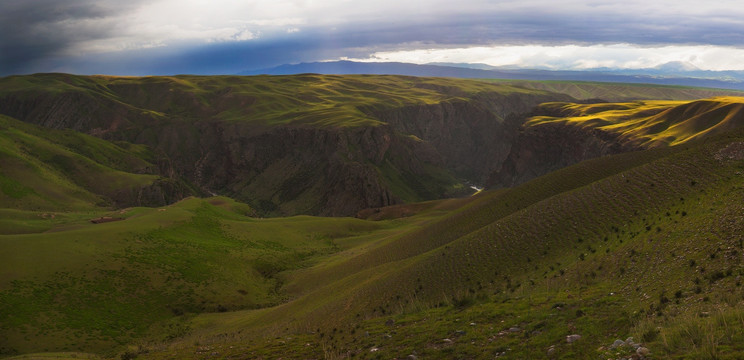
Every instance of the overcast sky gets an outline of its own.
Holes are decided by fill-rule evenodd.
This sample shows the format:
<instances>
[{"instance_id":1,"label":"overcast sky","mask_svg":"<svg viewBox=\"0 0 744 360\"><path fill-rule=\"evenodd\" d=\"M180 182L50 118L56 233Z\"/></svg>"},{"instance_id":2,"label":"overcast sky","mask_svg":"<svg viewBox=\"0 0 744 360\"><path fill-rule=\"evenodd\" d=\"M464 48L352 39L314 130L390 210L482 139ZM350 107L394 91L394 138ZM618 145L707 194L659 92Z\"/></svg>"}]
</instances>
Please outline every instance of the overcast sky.
<instances>
[{"instance_id":1,"label":"overcast sky","mask_svg":"<svg viewBox=\"0 0 744 360\"><path fill-rule=\"evenodd\" d=\"M680 0L569 1L545 0L490 1L480 0L417 1L289 0L251 1L202 0L0 0L0 75L57 71L85 74L144 75L185 73L202 74L227 74L291 63L345 59L369 61L440 62L463 62L561 69L582 69L600 67L634 68L655 66L672 61L685 61L703 69L719 70L744 69L744 4L737 0L698 1Z\"/></svg>"}]
</instances>

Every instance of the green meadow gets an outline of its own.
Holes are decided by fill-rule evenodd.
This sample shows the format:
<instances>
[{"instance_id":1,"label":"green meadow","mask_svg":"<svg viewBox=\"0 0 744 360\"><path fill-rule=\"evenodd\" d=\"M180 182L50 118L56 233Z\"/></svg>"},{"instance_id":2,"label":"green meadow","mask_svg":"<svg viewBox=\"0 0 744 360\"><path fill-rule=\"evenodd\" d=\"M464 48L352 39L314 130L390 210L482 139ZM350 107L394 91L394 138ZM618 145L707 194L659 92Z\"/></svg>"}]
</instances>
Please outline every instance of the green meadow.
<instances>
[{"instance_id":1,"label":"green meadow","mask_svg":"<svg viewBox=\"0 0 744 360\"><path fill-rule=\"evenodd\" d=\"M215 313L271 306L287 301L289 295L283 289L283 273L309 266L322 258L360 242L358 238L385 229L384 224L353 219L299 217L272 219L249 218L250 208L226 198L215 197L206 199L189 198L163 208L129 208L114 212L69 213L51 218L49 213L25 212L26 217L38 216L39 227L43 232L1 236L3 259L0 274L2 333L9 343L3 347L4 354L53 350L99 352L113 356L110 350L154 334L161 340L180 335L184 329L168 321L206 311ZM100 216L118 217L123 220L97 224L89 221Z\"/></svg>"}]
</instances>

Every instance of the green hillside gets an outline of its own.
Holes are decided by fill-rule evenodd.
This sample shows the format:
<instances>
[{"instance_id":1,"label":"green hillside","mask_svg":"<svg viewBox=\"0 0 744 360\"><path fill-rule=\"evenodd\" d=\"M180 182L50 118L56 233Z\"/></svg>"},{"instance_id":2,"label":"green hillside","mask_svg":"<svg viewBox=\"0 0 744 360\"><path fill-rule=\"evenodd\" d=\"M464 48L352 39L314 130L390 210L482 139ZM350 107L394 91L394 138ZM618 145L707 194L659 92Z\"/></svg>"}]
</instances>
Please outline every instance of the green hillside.
<instances>
[{"instance_id":1,"label":"green hillside","mask_svg":"<svg viewBox=\"0 0 744 360\"><path fill-rule=\"evenodd\" d=\"M574 104L568 103L543 103L538 111L557 116L534 116L526 122L525 126L536 126L553 122L562 122L567 125L598 129L605 132L618 135L620 141L633 143L642 148L675 145L736 129L744 125L744 97L719 97L692 101L640 101L625 103Z\"/></svg>"},{"instance_id":2,"label":"green hillside","mask_svg":"<svg viewBox=\"0 0 744 360\"><path fill-rule=\"evenodd\" d=\"M0 79L0 97L13 97L16 102L44 95L64 95L77 101L98 101L87 109L89 113L120 108L139 112L136 119L121 119L125 121L201 120L205 118L229 121L248 122L264 126L273 126L288 123L325 127L377 126L383 123L363 110L370 108L395 108L409 105L432 104L468 98L480 93L521 94L549 93L505 84L495 84L474 80L439 78L423 78L400 76L349 75L344 76L311 74L282 76L207 76L141 77L79 76L64 74L39 74L31 76L11 76ZM38 116L37 121L44 121L40 116L51 109L37 108L29 111ZM114 122L117 127L126 125Z\"/></svg>"},{"instance_id":3,"label":"green hillside","mask_svg":"<svg viewBox=\"0 0 744 360\"><path fill-rule=\"evenodd\" d=\"M0 221L0 233L24 232L27 225L31 232L45 221L15 221L34 217L25 212L50 212L43 218L52 218L62 212L93 210L114 206L151 205L165 204L190 191L180 182L159 176L154 156L147 147L122 142L114 143L69 130L49 130L0 115L0 205L5 214Z\"/></svg>"},{"instance_id":4,"label":"green hillside","mask_svg":"<svg viewBox=\"0 0 744 360\"><path fill-rule=\"evenodd\" d=\"M233 359L366 359L419 358L609 359L632 358L736 359L744 357L744 207L744 131L741 127L743 97L722 97L694 100L657 100L580 104L563 95L482 81L378 76L199 77L191 76L139 78L95 77L42 74L0 79L0 134L0 358ZM570 142L566 135L635 144L632 151L580 162L513 187L442 199L466 188L464 174L476 176L473 167L480 163L488 171L502 161L564 150L586 155L582 141ZM353 213L358 217L264 216L300 212L338 215ZM244 202L227 196L189 197L200 190L235 195ZM464 139L471 139L470 147L453 156ZM597 86L590 91L624 91Z\"/></svg>"},{"instance_id":5,"label":"green hillside","mask_svg":"<svg viewBox=\"0 0 744 360\"><path fill-rule=\"evenodd\" d=\"M70 215L50 233L1 236L5 257L2 262L3 331L9 342L4 354L50 351L81 351L113 356L126 353L144 358L190 358L208 356L247 358L404 357L415 352L419 357L448 358L453 355L480 358L504 353L517 358L545 358L551 348L555 358L595 358L631 350L608 348L618 338L634 337L658 357L706 358L742 355L740 307L744 294L737 277L742 275L741 212L744 135L733 133L713 141L614 156L581 163L512 189L484 193L471 198L411 207L409 217L379 221L302 217L264 220L244 217L251 209L225 198L191 199L159 210L139 208L119 214L127 220L97 225ZM25 260L32 256L48 266L34 268ZM579 334L581 339L569 344L565 336Z\"/></svg>"},{"instance_id":6,"label":"green hillside","mask_svg":"<svg viewBox=\"0 0 744 360\"><path fill-rule=\"evenodd\" d=\"M177 320L186 314L229 311L273 305L286 301L279 272L311 265L317 258L339 251L359 242L358 236L386 228L384 224L351 219L297 217L284 219L256 219L245 216L253 211L249 207L226 198L215 197L207 199L188 199L163 208L132 208L110 213L100 212L94 215L117 217L123 220L99 224L90 223L91 213L67 213L53 220L49 231L20 235L0 235L0 246L3 250L0 271L0 331L6 341L0 348L2 355L46 351L86 351L112 356L124 345L152 336L160 340L183 334L186 330Z\"/></svg>"},{"instance_id":7,"label":"green hillside","mask_svg":"<svg viewBox=\"0 0 744 360\"><path fill-rule=\"evenodd\" d=\"M373 248L351 250L291 277L286 288L296 293L297 299L273 309L197 316L192 322L194 333L162 350L163 355L176 351L184 356L210 350L225 356L286 356L297 358L329 356L402 357L415 353L423 357L446 358L454 355L486 359L504 352L516 358L544 358L550 351L556 358L592 358L633 353L631 348L610 350L615 339L632 336L659 357L734 358L742 355L740 308L744 295L739 278L744 272L742 263L741 210L744 137L738 136L687 147L627 154L591 161L551 174L514 189L481 195L463 208L399 237L382 239ZM449 221L452 235L438 230L434 236L424 234ZM407 243L436 241L430 247L410 248ZM582 340L568 344L565 336L579 334ZM479 223L477 214L494 220ZM476 216L460 216L472 210ZM147 357L160 358L159 351Z\"/></svg>"},{"instance_id":8,"label":"green hillside","mask_svg":"<svg viewBox=\"0 0 744 360\"><path fill-rule=\"evenodd\" d=\"M588 82L572 81L528 81L500 80L500 82L527 88L567 94L579 100L600 99L611 102L617 102L652 99L657 100L693 100L721 96L743 96L744 92L736 90L703 88L683 86L621 83Z\"/></svg>"}]
</instances>

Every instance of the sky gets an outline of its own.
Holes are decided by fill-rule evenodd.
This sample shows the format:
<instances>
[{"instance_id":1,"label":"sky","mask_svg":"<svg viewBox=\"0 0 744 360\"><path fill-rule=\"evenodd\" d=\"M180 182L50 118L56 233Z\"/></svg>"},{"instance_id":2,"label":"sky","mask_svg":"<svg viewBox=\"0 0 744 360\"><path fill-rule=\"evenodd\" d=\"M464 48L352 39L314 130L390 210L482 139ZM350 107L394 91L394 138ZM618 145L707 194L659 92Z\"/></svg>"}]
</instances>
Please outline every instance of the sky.
<instances>
[{"instance_id":1,"label":"sky","mask_svg":"<svg viewBox=\"0 0 744 360\"><path fill-rule=\"evenodd\" d=\"M647 68L674 61L682 61L704 70L744 70L744 4L737 0L673 0L576 1L544 0L490 1L482 0L380 0L363 2L351 0L269 0L263 1L189 0L1 0L0 5L0 76L41 72L66 72L80 74L142 75L193 74L229 74L293 63L335 60L468 63L548 69Z\"/></svg>"}]
</instances>

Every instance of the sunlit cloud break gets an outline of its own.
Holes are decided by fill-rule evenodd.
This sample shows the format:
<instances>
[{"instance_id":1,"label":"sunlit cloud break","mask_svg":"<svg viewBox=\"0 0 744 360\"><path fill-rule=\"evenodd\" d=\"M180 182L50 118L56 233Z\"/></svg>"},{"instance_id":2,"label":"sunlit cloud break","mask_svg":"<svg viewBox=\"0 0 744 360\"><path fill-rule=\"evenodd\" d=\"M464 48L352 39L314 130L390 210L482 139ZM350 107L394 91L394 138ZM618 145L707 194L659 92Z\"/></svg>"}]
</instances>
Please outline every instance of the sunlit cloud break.
<instances>
[{"instance_id":1,"label":"sunlit cloud break","mask_svg":"<svg viewBox=\"0 0 744 360\"><path fill-rule=\"evenodd\" d=\"M625 44L591 45L587 46L575 45L552 46L542 45L486 46L419 49L376 52L365 58L343 58L343 60L366 62L402 62L419 64L436 63L475 63L496 66L508 66L526 68L581 70L603 68L626 69L636 69L651 68L672 62L680 62L688 64L697 69L719 71L744 69L744 49L732 47L714 46L681 46L643 47Z\"/></svg>"}]
</instances>

